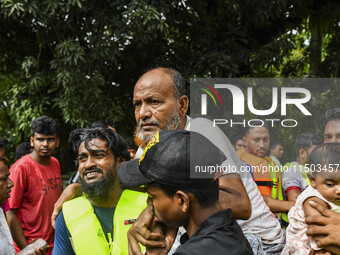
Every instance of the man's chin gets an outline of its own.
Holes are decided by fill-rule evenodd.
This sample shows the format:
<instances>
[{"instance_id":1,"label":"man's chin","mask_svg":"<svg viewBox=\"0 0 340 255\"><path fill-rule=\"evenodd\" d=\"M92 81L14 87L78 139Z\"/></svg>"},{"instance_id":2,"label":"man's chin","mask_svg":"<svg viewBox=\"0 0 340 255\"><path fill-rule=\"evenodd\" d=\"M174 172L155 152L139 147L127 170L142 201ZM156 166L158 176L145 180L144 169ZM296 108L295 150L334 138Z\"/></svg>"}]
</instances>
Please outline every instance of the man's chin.
<instances>
[{"instance_id":1,"label":"man's chin","mask_svg":"<svg viewBox=\"0 0 340 255\"><path fill-rule=\"evenodd\" d=\"M137 146L144 148L155 134L159 131L159 128L155 128L155 130L148 130L136 132L134 140Z\"/></svg>"}]
</instances>

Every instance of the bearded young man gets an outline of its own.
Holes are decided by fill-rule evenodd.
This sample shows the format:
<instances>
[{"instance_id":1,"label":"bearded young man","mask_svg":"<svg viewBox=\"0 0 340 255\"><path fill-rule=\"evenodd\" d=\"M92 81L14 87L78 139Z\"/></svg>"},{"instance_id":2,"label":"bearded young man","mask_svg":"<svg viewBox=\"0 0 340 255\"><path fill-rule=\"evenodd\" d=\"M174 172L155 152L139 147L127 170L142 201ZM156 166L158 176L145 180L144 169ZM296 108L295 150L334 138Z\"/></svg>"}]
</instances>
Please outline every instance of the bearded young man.
<instances>
[{"instance_id":1,"label":"bearded young man","mask_svg":"<svg viewBox=\"0 0 340 255\"><path fill-rule=\"evenodd\" d=\"M125 156L128 150L127 146L123 139L118 134L106 128L75 129L70 135L70 142L77 155L78 170L81 177L82 188L85 195L64 203L63 208L56 221L56 230L53 254L71 255L76 254L115 254L128 255L128 246L126 233L133 221L146 206L146 195L143 193L129 190L123 191L118 179L116 175L118 166Z\"/></svg>"}]
</instances>

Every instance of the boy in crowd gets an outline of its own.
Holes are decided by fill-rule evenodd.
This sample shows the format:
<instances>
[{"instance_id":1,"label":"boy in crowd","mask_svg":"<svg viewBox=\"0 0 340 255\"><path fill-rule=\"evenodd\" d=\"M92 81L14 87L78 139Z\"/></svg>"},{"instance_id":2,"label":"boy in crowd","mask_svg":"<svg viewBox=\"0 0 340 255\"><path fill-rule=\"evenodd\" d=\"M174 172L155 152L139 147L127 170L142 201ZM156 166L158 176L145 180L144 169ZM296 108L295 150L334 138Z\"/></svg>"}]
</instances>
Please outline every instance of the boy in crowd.
<instances>
[{"instance_id":1,"label":"boy in crowd","mask_svg":"<svg viewBox=\"0 0 340 255\"><path fill-rule=\"evenodd\" d=\"M40 238L44 239L48 243L50 247L53 247L54 237L54 230L51 224L51 217L55 203L61 194L62 188L62 182L60 174L60 166L58 160L51 155L59 145L58 130L58 125L55 120L47 116L40 116L33 121L31 129L31 134L30 143L33 151L19 159L10 169L11 177L15 185L12 189L12 194L9 200L9 209L6 213L7 219L16 247L17 252L25 247L30 243L32 239L36 240Z\"/></svg>"},{"instance_id":2,"label":"boy in crowd","mask_svg":"<svg viewBox=\"0 0 340 255\"><path fill-rule=\"evenodd\" d=\"M146 185L146 190L149 194L148 203L152 206L156 221L164 223L167 227L174 228L184 226L186 233L181 238L181 244L173 254L208 254L212 252L216 254L253 254L249 244L237 222L231 218L231 209L222 211L218 202L219 194L218 179L214 180L214 176L208 173L202 173L202 178L190 178L191 171L195 171L197 166L204 167L220 165L226 158L224 154L206 138L198 133L181 130L174 131L159 131L150 141L140 159L122 163L119 168L118 175L121 184L126 187L137 187L141 185ZM165 253L169 250L172 244L168 243L166 247L162 248ZM148 247L146 254L149 254Z\"/></svg>"}]
</instances>

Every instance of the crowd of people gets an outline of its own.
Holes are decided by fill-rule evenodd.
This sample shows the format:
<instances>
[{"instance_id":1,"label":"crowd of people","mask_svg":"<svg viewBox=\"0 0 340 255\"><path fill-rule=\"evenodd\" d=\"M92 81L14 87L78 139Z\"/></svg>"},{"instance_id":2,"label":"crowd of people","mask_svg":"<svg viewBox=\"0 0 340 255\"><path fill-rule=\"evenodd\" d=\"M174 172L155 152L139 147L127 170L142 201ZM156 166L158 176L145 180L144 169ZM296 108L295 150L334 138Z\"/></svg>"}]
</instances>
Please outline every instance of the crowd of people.
<instances>
[{"instance_id":1,"label":"crowd of people","mask_svg":"<svg viewBox=\"0 0 340 255\"><path fill-rule=\"evenodd\" d=\"M47 116L38 117L32 122L30 143L19 146L16 153L17 160L11 167L4 155L8 139L0 140L0 206L0 254L15 254L41 238L47 242L47 246L35 248L35 254L235 254L340 254L340 174L338 170L340 162L340 108L329 109L325 112L323 120L323 138L311 133L298 134L295 141L296 160L282 165L282 159L285 148L280 141L271 141L270 128L266 126L246 127L241 135L235 138L232 145L224 133L209 120L204 118L192 118L187 115L189 100L186 94L184 79L179 72L168 68L155 68L143 74L134 86L133 97L136 123L135 144L126 141L110 122L99 121L86 128L80 128L70 132L69 141L71 148L77 156L76 170L63 191L59 161L52 155L59 145L59 129L57 121ZM203 166L234 166L238 171L207 173L199 178L190 178L194 165Z\"/></svg>"}]
</instances>

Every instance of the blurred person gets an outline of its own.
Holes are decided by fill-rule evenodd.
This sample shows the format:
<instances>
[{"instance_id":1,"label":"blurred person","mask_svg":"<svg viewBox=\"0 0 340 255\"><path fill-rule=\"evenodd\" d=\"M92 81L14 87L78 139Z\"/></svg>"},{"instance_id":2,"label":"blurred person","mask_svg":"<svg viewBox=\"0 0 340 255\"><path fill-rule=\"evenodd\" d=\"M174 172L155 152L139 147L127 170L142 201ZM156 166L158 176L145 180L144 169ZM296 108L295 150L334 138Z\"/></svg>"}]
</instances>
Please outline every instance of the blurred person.
<instances>
[{"instance_id":1,"label":"blurred person","mask_svg":"<svg viewBox=\"0 0 340 255\"><path fill-rule=\"evenodd\" d=\"M16 247L16 251L23 249L34 239L42 238L48 243L50 247L53 247L54 237L54 230L51 224L51 217L53 210L53 206L61 194L62 188L62 182L60 174L60 166L58 160L52 156L55 150L59 145L59 137L58 139L59 128L57 122L53 119L47 116L41 116L32 121L30 143L33 149L31 153L22 157L10 167L11 178L16 185L12 188L12 195L9 200L9 209L6 213L7 219Z\"/></svg>"},{"instance_id":2,"label":"blurred person","mask_svg":"<svg viewBox=\"0 0 340 255\"><path fill-rule=\"evenodd\" d=\"M234 142L233 147L235 150L236 151L237 151L244 148L242 137L243 136L237 136L234 138Z\"/></svg>"},{"instance_id":3,"label":"blurred person","mask_svg":"<svg viewBox=\"0 0 340 255\"><path fill-rule=\"evenodd\" d=\"M282 186L285 197L290 201L295 202L297 198L301 193L304 190L310 185L309 179L307 175L309 168L305 165L308 161L311 153L313 149L322 143L322 138L315 134L309 133L302 133L296 138L295 143L295 151L297 156L296 161L289 162L284 165L282 176Z\"/></svg>"},{"instance_id":4,"label":"blurred person","mask_svg":"<svg viewBox=\"0 0 340 255\"><path fill-rule=\"evenodd\" d=\"M340 142L340 107L338 108L334 108L326 110L323 117L322 122L323 131L324 143L335 142Z\"/></svg>"},{"instance_id":5,"label":"blurred person","mask_svg":"<svg viewBox=\"0 0 340 255\"><path fill-rule=\"evenodd\" d=\"M117 132L115 128L115 127L114 123L108 120L99 120L94 122L93 122L90 127L94 128L97 127L101 127L105 128L106 127L114 131L115 132Z\"/></svg>"},{"instance_id":6,"label":"blurred person","mask_svg":"<svg viewBox=\"0 0 340 255\"><path fill-rule=\"evenodd\" d=\"M17 146L15 154L16 156L16 160L17 160L26 155L32 152L33 148L31 146L29 142L23 142L21 143Z\"/></svg>"},{"instance_id":7,"label":"blurred person","mask_svg":"<svg viewBox=\"0 0 340 255\"><path fill-rule=\"evenodd\" d=\"M133 141L127 140L128 146L128 150L130 154L131 160L135 158L136 152L138 148L138 147Z\"/></svg>"},{"instance_id":8,"label":"blurred person","mask_svg":"<svg viewBox=\"0 0 340 255\"><path fill-rule=\"evenodd\" d=\"M243 140L245 147L244 149L237 151L238 157L251 167L254 179L265 201L270 209L274 213L287 213L294 204L294 202L288 201L284 201L281 186L281 179L275 170L276 165L270 157L266 156L270 143L270 137L269 128L265 125L261 126L253 127L246 126L244 133Z\"/></svg>"},{"instance_id":9,"label":"blurred person","mask_svg":"<svg viewBox=\"0 0 340 255\"><path fill-rule=\"evenodd\" d=\"M10 166L8 160L4 156L0 156L0 206L5 204L10 195L11 189L14 185L12 181L9 176L10 176L9 169ZM3 210L0 207L0 255L12 255L16 254L11 234L8 226L6 220ZM35 251L35 255L45 254L45 253L48 248L42 248Z\"/></svg>"},{"instance_id":10,"label":"blurred person","mask_svg":"<svg viewBox=\"0 0 340 255\"><path fill-rule=\"evenodd\" d=\"M5 150L6 146L8 143L8 139L4 138L1 138L0 141L0 156L4 156L5 154Z\"/></svg>"},{"instance_id":11,"label":"blurred person","mask_svg":"<svg viewBox=\"0 0 340 255\"><path fill-rule=\"evenodd\" d=\"M282 159L284 152L283 146L281 142L280 141L276 141L272 143L271 142L269 150L269 154L273 161L275 162L276 166L280 167L282 165L280 161Z\"/></svg>"}]
</instances>

